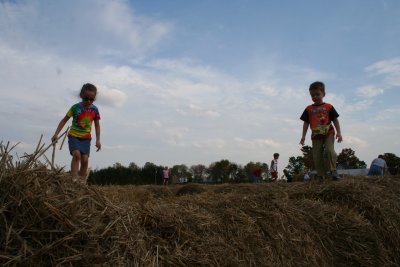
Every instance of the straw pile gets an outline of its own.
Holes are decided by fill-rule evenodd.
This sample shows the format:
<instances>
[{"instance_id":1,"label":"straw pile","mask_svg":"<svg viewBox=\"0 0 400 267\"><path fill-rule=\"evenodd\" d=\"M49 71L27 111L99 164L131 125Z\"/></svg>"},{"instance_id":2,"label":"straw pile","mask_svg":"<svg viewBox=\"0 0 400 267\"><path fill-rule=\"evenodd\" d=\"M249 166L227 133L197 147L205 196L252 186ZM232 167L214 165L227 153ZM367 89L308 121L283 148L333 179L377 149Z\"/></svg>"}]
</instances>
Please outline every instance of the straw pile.
<instances>
[{"instance_id":1,"label":"straw pile","mask_svg":"<svg viewBox=\"0 0 400 267\"><path fill-rule=\"evenodd\" d=\"M314 183L293 183L216 185L136 186L86 186L74 183L69 175L54 167L50 170L42 165L34 163L13 165L2 150L0 184L0 264L7 266L97 266L352 266L400 266L400 204L400 181L399 177L385 178L346 178L338 182Z\"/></svg>"},{"instance_id":2,"label":"straw pile","mask_svg":"<svg viewBox=\"0 0 400 267\"><path fill-rule=\"evenodd\" d=\"M0 265L5 266L63 266L68 265L91 266L108 264L109 266L122 265L129 261L136 264L135 259L130 255L130 251L141 239L140 233L135 231L136 227L130 230L132 218L123 210L112 203L97 191L89 187L73 181L72 177L54 166L49 170L45 164L39 162L38 158L43 155L44 150L39 147L33 154L24 156L24 161L14 164L5 146L1 146L0 175ZM138 246L138 252L144 246Z\"/></svg>"}]
</instances>

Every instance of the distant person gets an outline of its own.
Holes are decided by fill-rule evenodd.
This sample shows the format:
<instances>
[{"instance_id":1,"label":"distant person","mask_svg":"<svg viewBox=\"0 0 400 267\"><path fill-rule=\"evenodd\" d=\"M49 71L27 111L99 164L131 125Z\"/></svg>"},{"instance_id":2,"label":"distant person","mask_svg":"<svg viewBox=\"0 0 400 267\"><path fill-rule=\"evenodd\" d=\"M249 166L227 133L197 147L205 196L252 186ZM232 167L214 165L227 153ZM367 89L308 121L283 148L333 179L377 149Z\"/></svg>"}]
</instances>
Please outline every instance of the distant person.
<instances>
[{"instance_id":1,"label":"distant person","mask_svg":"<svg viewBox=\"0 0 400 267\"><path fill-rule=\"evenodd\" d=\"M305 181L303 182L307 182L306 183L310 181L310 173L307 169L304 174L303 180Z\"/></svg>"},{"instance_id":2,"label":"distant person","mask_svg":"<svg viewBox=\"0 0 400 267\"><path fill-rule=\"evenodd\" d=\"M293 178L291 174L289 173L287 169L285 169L283 170L283 174L281 178L282 179L287 179L285 180L289 183L292 182Z\"/></svg>"},{"instance_id":3,"label":"distant person","mask_svg":"<svg viewBox=\"0 0 400 267\"><path fill-rule=\"evenodd\" d=\"M368 176L379 176L377 175L384 176L387 171L387 167L388 169L386 162L381 154L380 156L379 154L378 158L376 158L372 161L368 174Z\"/></svg>"},{"instance_id":4,"label":"distant person","mask_svg":"<svg viewBox=\"0 0 400 267\"><path fill-rule=\"evenodd\" d=\"M300 142L300 144L304 146L306 134L309 126L311 130L311 132L313 159L317 172L318 179L323 180L328 170L329 171L333 180L338 180L338 175L336 169L337 156L334 149L335 131L334 126L336 129L336 138L339 143L342 142L342 136L339 121L338 119L339 115L333 106L330 104L322 102L325 95L325 85L321 82L318 81L311 84L309 88L309 92L313 102L315 102L311 105L307 106L300 118L300 119L304 121L302 135ZM327 167L324 158L324 153L327 158ZM331 122L333 122L334 127L332 126Z\"/></svg>"},{"instance_id":5,"label":"distant person","mask_svg":"<svg viewBox=\"0 0 400 267\"><path fill-rule=\"evenodd\" d=\"M261 183L262 178L261 177L262 169L260 167L256 167L256 168L253 173L253 179L255 183Z\"/></svg>"},{"instance_id":6,"label":"distant person","mask_svg":"<svg viewBox=\"0 0 400 267\"><path fill-rule=\"evenodd\" d=\"M58 135L68 120L72 117L72 125L68 133L68 140L69 150L72 157L71 166L71 174L74 178L80 176L81 182L85 183L88 172L89 157L90 153L91 131L92 123L94 122L96 138L95 146L97 147L97 151L101 150L100 133L100 115L97 107L92 103L95 101L97 93L97 89L93 84L87 83L81 87L80 96L82 101L73 105L68 111L64 118L60 121L56 130L52 138L51 139L54 145L57 141Z\"/></svg>"},{"instance_id":7,"label":"distant person","mask_svg":"<svg viewBox=\"0 0 400 267\"><path fill-rule=\"evenodd\" d=\"M166 165L163 171L163 185L168 185L169 177L169 170L167 166Z\"/></svg>"},{"instance_id":8,"label":"distant person","mask_svg":"<svg viewBox=\"0 0 400 267\"><path fill-rule=\"evenodd\" d=\"M270 170L271 179L272 181L276 181L278 177L278 165L279 153L274 153L273 156L273 160L271 161Z\"/></svg>"}]
</instances>

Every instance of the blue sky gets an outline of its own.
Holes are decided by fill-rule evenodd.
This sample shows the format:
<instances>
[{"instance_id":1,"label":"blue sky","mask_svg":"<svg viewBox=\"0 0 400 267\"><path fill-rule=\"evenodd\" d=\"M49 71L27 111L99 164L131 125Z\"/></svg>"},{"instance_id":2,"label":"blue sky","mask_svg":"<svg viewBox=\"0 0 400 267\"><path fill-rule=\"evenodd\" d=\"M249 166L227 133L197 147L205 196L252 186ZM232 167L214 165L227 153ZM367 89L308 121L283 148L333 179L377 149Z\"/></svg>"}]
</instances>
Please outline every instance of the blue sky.
<instances>
[{"instance_id":1,"label":"blue sky","mask_svg":"<svg viewBox=\"0 0 400 267\"><path fill-rule=\"evenodd\" d=\"M321 79L326 85L327 94L325 101L333 104L339 113L344 142L336 145L337 154L344 148L352 148L358 157L368 163L379 154L388 152L400 155L399 129L400 45L400 2L396 0L319 1L315 0L287 1L130 1L118 0L52 1L48 0L16 1L0 0L0 106L0 141L21 142L16 151L20 155L34 150L41 134L48 144L58 123L71 105L79 101L78 94L83 83L92 82L100 89L96 103L101 113L102 138L103 150L98 153L92 153L90 163L92 169L110 166L117 162L127 166L131 161L141 166L147 161L162 165L187 164L206 164L226 158L241 165L251 161L271 162L273 152L281 153L280 170L287 165L288 157L301 155L299 143L302 125L299 118L306 105L312 103L307 91L310 83ZM69 165L70 157L66 147L55 156L59 165ZM306 144L311 145L309 133Z\"/></svg>"}]
</instances>

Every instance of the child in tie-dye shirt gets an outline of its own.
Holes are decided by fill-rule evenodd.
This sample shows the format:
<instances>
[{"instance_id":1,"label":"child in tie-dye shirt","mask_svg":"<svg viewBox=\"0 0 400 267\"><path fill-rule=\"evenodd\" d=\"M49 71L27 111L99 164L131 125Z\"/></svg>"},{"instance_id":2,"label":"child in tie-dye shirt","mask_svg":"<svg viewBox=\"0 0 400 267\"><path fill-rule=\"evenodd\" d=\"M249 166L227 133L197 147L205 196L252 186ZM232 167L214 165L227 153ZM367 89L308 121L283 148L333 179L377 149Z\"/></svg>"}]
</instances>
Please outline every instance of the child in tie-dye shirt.
<instances>
[{"instance_id":1,"label":"child in tie-dye shirt","mask_svg":"<svg viewBox=\"0 0 400 267\"><path fill-rule=\"evenodd\" d=\"M92 122L94 121L96 137L96 143L97 151L101 150L100 133L100 115L98 109L93 103L95 100L97 93L97 88L93 85L88 83L83 85L80 94L82 101L72 106L68 111L65 117L60 122L52 138L53 143L57 141L58 135L68 120L72 117L72 125L68 133L68 141L70 153L72 155L71 168L71 173L73 177L79 176L83 178L87 177L88 165L89 157L90 153L91 131Z\"/></svg>"}]
</instances>

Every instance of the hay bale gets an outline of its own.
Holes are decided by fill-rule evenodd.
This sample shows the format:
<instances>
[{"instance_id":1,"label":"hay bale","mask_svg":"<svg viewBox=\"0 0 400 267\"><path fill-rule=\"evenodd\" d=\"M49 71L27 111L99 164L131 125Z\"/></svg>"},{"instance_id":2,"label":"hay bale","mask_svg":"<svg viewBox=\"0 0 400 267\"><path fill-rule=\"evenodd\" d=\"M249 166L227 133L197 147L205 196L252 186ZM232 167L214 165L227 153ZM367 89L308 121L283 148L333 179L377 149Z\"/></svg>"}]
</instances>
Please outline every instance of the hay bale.
<instances>
[{"instance_id":1,"label":"hay bale","mask_svg":"<svg viewBox=\"0 0 400 267\"><path fill-rule=\"evenodd\" d=\"M368 199L371 190L376 190L372 181L360 178L356 180L347 180L336 183L330 182L321 185L297 183L289 184L239 185L236 189L230 185L221 185L206 187L205 193L173 197L159 201L155 199L142 205L134 205L132 211L136 216L138 223L151 239L151 243L158 248L158 258L162 264L175 266L206 265L236 266L240 265L253 266L397 266L400 259L397 243L400 239L395 232L387 244L388 237L385 233L392 231L386 226L400 225L398 219L391 216L385 219L387 225L381 225L382 219L375 221L365 216L365 210L353 208L361 200L362 206L366 208L363 198L353 199L344 196L357 196L356 192L363 193L364 199ZM375 206L380 201L393 205L399 197L398 193L382 195L375 200ZM334 194L342 201L351 200L351 205L338 204L331 201ZM377 205L371 217L382 216ZM395 183L399 186L399 180L388 181L382 189ZM397 208L389 213L397 213Z\"/></svg>"},{"instance_id":2,"label":"hay bale","mask_svg":"<svg viewBox=\"0 0 400 267\"><path fill-rule=\"evenodd\" d=\"M189 185L185 185L179 188L176 193L177 196L188 195L197 194L201 193L206 191L205 190L201 185L197 184L187 184Z\"/></svg>"},{"instance_id":3,"label":"hay bale","mask_svg":"<svg viewBox=\"0 0 400 267\"><path fill-rule=\"evenodd\" d=\"M58 265L91 266L95 265L116 266L333 266L400 266L400 219L399 215L400 177L384 178L347 178L338 182L314 183L279 183L200 186L196 185L178 186L146 186L106 187L84 186L73 182L69 175L60 170L49 170L39 164L20 164L18 168L6 160L0 162L0 264L4 266L49 266Z\"/></svg>"},{"instance_id":4,"label":"hay bale","mask_svg":"<svg viewBox=\"0 0 400 267\"><path fill-rule=\"evenodd\" d=\"M46 170L34 170L15 175L2 177L0 190L1 200L1 214L3 219L0 223L0 235L1 251L0 263L4 265L33 266L74 264L75 265L85 265L100 264L107 262L112 265L123 261L124 254L128 253L128 248L122 242L128 234L125 224L128 215L92 188L83 186L72 181L71 177L53 173Z\"/></svg>"}]
</instances>

